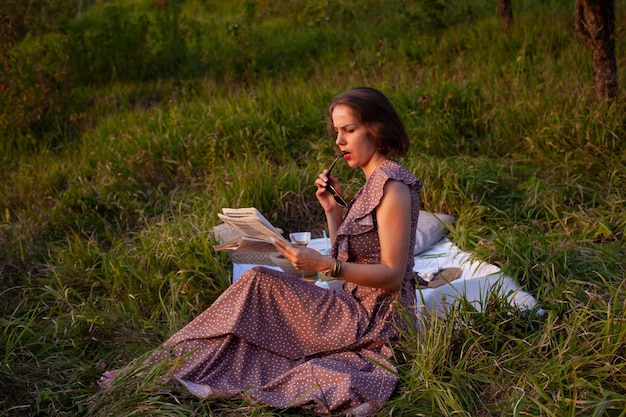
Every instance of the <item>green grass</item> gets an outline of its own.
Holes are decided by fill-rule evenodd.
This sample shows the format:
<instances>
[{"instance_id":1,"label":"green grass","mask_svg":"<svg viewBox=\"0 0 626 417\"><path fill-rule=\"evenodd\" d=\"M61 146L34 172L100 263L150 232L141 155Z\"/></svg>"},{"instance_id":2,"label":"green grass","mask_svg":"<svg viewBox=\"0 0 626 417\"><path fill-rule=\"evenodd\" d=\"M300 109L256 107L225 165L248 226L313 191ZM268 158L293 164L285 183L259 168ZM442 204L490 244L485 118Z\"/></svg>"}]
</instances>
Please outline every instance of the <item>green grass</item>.
<instances>
[{"instance_id":1,"label":"green grass","mask_svg":"<svg viewBox=\"0 0 626 417\"><path fill-rule=\"evenodd\" d=\"M401 161L424 181L423 208L456 216L451 238L461 247L502 268L537 298L547 313L543 318L517 311L494 294L481 313L461 302L445 317L423 317L396 352L401 382L381 416L626 416L626 290L625 286L626 172L623 63L626 51L621 24L626 18L626 2L617 0L617 50L621 99L612 105L598 102L593 91L589 52L572 32L573 3L556 1L514 1L515 25L503 31L491 2L341 0L259 2L181 2L179 8L157 9L149 1L81 2L81 11L70 1L56 22L46 21L43 8L30 8L31 34L0 55L8 82L0 104L0 415L110 416L300 415L294 410L277 410L240 400L197 400L184 392L159 390L157 377L170 363L142 377L128 376L106 395L94 384L103 370L134 363L208 306L228 285L232 264L226 254L214 252L210 232L222 207L255 206L286 232L306 228L321 236L324 216L315 199L313 180L332 158L334 147L325 130L325 107L336 94L355 85L371 85L384 91L397 107L412 137L411 151ZM138 25L146 18L149 31L116 31L116 44L100 44L106 25ZM348 196L363 182L360 173L337 167ZM95 56L77 54L80 39L101 52Z\"/></svg>"}]
</instances>

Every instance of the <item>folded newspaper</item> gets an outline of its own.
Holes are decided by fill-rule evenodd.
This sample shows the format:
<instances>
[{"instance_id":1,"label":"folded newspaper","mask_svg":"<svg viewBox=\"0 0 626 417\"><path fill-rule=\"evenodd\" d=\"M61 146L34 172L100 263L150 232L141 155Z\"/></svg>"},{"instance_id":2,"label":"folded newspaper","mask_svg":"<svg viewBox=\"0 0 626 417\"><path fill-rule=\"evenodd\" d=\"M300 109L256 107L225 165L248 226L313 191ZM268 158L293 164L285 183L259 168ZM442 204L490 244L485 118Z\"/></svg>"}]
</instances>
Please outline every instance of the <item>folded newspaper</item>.
<instances>
[{"instance_id":1,"label":"folded newspaper","mask_svg":"<svg viewBox=\"0 0 626 417\"><path fill-rule=\"evenodd\" d=\"M222 213L218 213L218 217L225 223L232 227L238 234L236 237L213 248L218 251L241 252L272 252L276 250L273 244L273 240L280 240L287 241L282 235L280 231L273 226L255 207L237 209L229 208L223 208Z\"/></svg>"}]
</instances>

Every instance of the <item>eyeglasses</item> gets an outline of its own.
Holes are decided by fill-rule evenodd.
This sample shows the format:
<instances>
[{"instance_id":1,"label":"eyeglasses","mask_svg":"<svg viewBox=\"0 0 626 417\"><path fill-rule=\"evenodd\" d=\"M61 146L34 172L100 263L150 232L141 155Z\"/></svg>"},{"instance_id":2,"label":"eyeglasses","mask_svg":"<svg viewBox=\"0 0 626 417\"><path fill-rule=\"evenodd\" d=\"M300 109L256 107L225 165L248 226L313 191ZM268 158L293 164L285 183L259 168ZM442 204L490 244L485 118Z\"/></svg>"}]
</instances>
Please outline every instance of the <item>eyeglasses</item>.
<instances>
[{"instance_id":1,"label":"eyeglasses","mask_svg":"<svg viewBox=\"0 0 626 417\"><path fill-rule=\"evenodd\" d=\"M328 184L326 186L326 191L330 193L333 197L335 201L339 206L343 208L347 208L348 204L344 198L340 195L332 185ZM331 172L335 165L338 160L343 157L342 153L335 158L330 167L326 175L330 177Z\"/></svg>"}]
</instances>

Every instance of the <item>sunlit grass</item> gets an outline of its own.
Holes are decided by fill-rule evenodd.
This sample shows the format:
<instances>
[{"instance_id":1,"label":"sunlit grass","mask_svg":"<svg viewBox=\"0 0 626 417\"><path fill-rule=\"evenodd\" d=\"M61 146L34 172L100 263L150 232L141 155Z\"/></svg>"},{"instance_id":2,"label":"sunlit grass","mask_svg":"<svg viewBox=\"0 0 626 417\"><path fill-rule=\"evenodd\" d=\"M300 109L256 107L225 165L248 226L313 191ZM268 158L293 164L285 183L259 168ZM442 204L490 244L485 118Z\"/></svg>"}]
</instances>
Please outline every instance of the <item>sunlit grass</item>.
<instances>
[{"instance_id":1,"label":"sunlit grass","mask_svg":"<svg viewBox=\"0 0 626 417\"><path fill-rule=\"evenodd\" d=\"M240 399L197 400L177 389L161 391L158 374L169 366L166 362L145 377L124 377L110 392L100 391L95 382L104 369L139 365L140 359L209 305L229 284L232 263L226 254L214 252L211 231L221 207L255 206L285 232L306 228L321 236L324 217L314 195L314 178L333 160L333 144L325 129L325 107L336 94L354 85L372 85L387 93L401 113L412 138L411 152L401 161L424 181L422 208L456 216L450 236L460 247L504 269L539 300L546 313L543 317L517 311L495 295L480 312L461 302L445 317L425 317L410 330L397 353L402 384L381 415L624 416L626 405L626 307L624 232L626 228L626 164L623 101L613 106L598 103L591 88L590 54L571 33L571 6L558 2L515 2L515 26L504 33L489 1L439 9L431 2L395 2L391 5L367 1L313 2L254 2L206 6L198 2L187 2L182 13L211 29L195 45L207 71L190 79L168 78L82 86L73 93L84 106L70 120L79 127L56 148L2 147L0 177L0 415L124 415L219 416L301 415L295 410L275 410ZM364 181L359 173L339 166L337 172L349 197ZM624 1L617 1L618 22L624 21ZM626 49L618 36L618 56L622 62ZM133 2L133 14L149 3Z\"/></svg>"}]
</instances>

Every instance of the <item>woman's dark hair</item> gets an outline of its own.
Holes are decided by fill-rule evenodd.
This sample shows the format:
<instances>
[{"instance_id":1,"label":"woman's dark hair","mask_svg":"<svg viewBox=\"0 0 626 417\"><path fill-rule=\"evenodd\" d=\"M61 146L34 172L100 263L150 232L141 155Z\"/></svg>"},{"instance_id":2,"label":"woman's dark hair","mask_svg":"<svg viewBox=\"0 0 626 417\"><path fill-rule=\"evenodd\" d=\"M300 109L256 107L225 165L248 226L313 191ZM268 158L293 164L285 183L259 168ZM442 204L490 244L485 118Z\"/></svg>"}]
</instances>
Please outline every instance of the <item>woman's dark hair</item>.
<instances>
[{"instance_id":1,"label":"woman's dark hair","mask_svg":"<svg viewBox=\"0 0 626 417\"><path fill-rule=\"evenodd\" d=\"M408 150L410 142L407 132L396 110L386 96L378 90L368 87L356 87L337 96L329 106L327 110L327 129L332 136L336 134L332 119L332 112L337 105L345 105L351 108L358 119L370 129L370 139L374 141L379 152L386 156L403 156Z\"/></svg>"}]
</instances>

